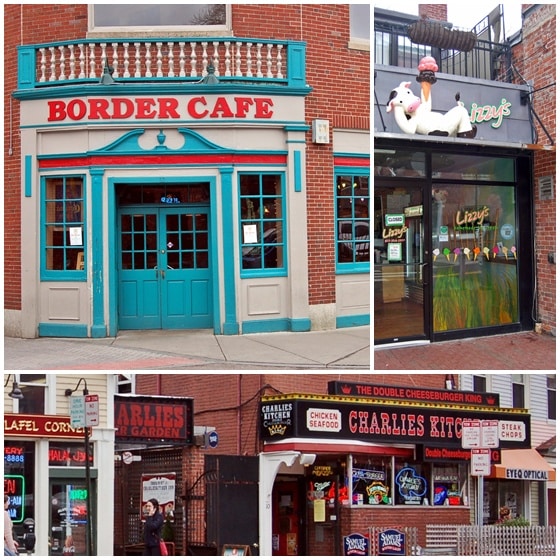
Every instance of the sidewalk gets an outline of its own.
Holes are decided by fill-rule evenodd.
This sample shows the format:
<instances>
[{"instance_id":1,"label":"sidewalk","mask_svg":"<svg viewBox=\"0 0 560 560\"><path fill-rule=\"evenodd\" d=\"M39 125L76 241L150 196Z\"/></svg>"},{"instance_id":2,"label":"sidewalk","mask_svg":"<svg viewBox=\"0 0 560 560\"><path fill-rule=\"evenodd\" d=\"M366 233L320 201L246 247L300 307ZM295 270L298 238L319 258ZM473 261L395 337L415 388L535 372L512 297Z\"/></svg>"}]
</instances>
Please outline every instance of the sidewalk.
<instances>
[{"instance_id":1,"label":"sidewalk","mask_svg":"<svg viewBox=\"0 0 560 560\"><path fill-rule=\"evenodd\" d=\"M260 369L359 369L368 370L370 366L370 326L325 331L317 331L301 333L273 333L232 336L213 335L210 330L180 331L122 331L115 338L95 339L41 338L35 339L24 339L5 337L4 370L125 370L170 369L190 370L209 369L225 370Z\"/></svg>"},{"instance_id":2,"label":"sidewalk","mask_svg":"<svg viewBox=\"0 0 560 560\"><path fill-rule=\"evenodd\" d=\"M556 338L548 334L539 334L526 332L427 344L374 349L374 371L381 370L539 370L556 371Z\"/></svg>"}]
</instances>

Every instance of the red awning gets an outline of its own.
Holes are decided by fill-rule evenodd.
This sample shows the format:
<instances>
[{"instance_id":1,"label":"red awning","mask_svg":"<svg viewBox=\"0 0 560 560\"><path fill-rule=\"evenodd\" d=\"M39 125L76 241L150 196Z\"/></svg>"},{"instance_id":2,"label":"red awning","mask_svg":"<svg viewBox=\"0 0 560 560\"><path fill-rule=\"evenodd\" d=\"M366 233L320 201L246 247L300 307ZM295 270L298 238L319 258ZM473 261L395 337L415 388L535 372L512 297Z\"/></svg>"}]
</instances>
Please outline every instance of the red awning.
<instances>
[{"instance_id":1,"label":"red awning","mask_svg":"<svg viewBox=\"0 0 560 560\"><path fill-rule=\"evenodd\" d=\"M501 450L501 463L493 466L491 472L490 476L496 478L535 481L555 481L555 469L534 449L517 449L513 450Z\"/></svg>"}]
</instances>

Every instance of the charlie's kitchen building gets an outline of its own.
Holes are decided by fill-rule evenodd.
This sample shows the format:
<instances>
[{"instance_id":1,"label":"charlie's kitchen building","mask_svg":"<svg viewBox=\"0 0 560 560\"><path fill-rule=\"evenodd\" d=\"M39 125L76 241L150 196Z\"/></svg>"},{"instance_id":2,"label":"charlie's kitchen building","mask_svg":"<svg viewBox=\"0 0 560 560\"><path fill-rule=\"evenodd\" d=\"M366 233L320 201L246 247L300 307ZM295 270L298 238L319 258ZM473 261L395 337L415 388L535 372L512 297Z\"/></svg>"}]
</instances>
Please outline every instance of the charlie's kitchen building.
<instances>
[{"instance_id":1,"label":"charlie's kitchen building","mask_svg":"<svg viewBox=\"0 0 560 560\"><path fill-rule=\"evenodd\" d=\"M477 499L476 480L471 474L471 451L462 445L464 422L476 420L498 425L499 448L491 449L491 473L484 480L483 524L496 523L501 506L507 505L516 517L526 517L533 524L546 524L546 483L555 479L555 470L531 446L530 415L524 410L499 407L499 394L414 388L337 381L329 382L328 395L291 394L268 396L261 399L260 423L263 452L260 457L261 554L342 555L343 536L367 534L370 527L418 527L420 545L424 545L426 524L476 524Z\"/></svg>"},{"instance_id":2,"label":"charlie's kitchen building","mask_svg":"<svg viewBox=\"0 0 560 560\"><path fill-rule=\"evenodd\" d=\"M529 330L547 314L548 296L536 289L538 271L546 285L549 272L554 275L555 249L542 240L555 221L545 219L546 203L555 205L551 189L555 167L536 166L546 148L553 150L554 139L540 127L538 141L534 131L544 123L536 120L535 102L530 86L513 83L511 50L496 37L501 12L481 22L478 34L453 30L447 22L425 20L385 10L375 10L376 58L375 62L374 155L375 194L374 215L375 272L374 276L375 344L439 340ZM542 217L535 218L535 207L541 208ZM461 112L468 125L456 119ZM555 130L554 122L547 121L548 129Z\"/></svg>"},{"instance_id":3,"label":"charlie's kitchen building","mask_svg":"<svg viewBox=\"0 0 560 560\"><path fill-rule=\"evenodd\" d=\"M220 23L205 26L220 36L133 37L134 27L119 27L124 36L115 39L113 28L100 26L102 12L111 6L69 5L64 16L73 22L68 35L44 44L26 22L51 17L53 7L45 5L32 12L24 6L7 12L7 18L26 34L17 44L17 84L10 100L10 136L21 151L21 166L7 180L22 197L9 196L6 207L21 215L21 224L11 223L7 271L7 331L26 337L49 336L94 337L114 336L120 329L212 329L217 335L272 331L302 331L369 324L369 136L355 112L367 120L368 85L353 98L345 121L343 109L334 121L327 102L308 108L316 93L332 86L322 81L320 68L310 69L308 54L327 48L314 29L308 43L287 37L284 23L297 16L297 29L306 32L309 7L267 6L266 22L277 22L260 38L248 37L246 26L259 27L259 7L223 5ZM363 67L366 84L369 54L365 48L352 48L349 5L318 8L326 25L336 21L343 32L331 55ZM21 253L21 277L15 262Z\"/></svg>"}]
</instances>

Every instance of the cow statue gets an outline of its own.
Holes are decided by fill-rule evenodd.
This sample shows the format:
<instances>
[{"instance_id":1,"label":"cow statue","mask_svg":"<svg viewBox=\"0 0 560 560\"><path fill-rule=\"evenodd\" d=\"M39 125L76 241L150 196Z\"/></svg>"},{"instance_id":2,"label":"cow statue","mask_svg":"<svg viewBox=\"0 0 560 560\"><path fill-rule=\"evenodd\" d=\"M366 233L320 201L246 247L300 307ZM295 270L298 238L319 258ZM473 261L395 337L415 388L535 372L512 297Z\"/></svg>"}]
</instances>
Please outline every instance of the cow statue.
<instances>
[{"instance_id":1,"label":"cow statue","mask_svg":"<svg viewBox=\"0 0 560 560\"><path fill-rule=\"evenodd\" d=\"M386 108L386 112L393 112L397 124L402 131L409 134L420 134L440 136L456 136L462 138L474 138L476 134L476 126L471 125L469 114L460 99L459 93L455 97L457 105L444 114L431 111L431 92L429 87L425 89L426 84L423 84L421 98L417 97L410 88L411 82L401 82L399 86L392 90Z\"/></svg>"}]
</instances>

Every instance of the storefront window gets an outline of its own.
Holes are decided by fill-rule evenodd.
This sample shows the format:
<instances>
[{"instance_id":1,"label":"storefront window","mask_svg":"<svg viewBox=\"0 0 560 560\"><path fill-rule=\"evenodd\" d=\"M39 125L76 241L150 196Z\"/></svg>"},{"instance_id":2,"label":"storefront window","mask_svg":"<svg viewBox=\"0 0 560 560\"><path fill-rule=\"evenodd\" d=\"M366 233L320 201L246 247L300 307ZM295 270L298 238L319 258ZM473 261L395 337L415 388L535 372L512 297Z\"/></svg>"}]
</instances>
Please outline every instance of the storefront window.
<instances>
[{"instance_id":1,"label":"storefront window","mask_svg":"<svg viewBox=\"0 0 560 560\"><path fill-rule=\"evenodd\" d=\"M35 471L35 443L6 440L4 444L4 493L10 497L8 512L14 525L14 529L20 546L22 546L25 533L35 526L35 513L34 509L35 483L34 475Z\"/></svg>"},{"instance_id":2,"label":"storefront window","mask_svg":"<svg viewBox=\"0 0 560 560\"><path fill-rule=\"evenodd\" d=\"M20 388L23 394L24 398L18 401L18 412L21 414L45 414L46 374L42 373L40 374L19 374L19 378Z\"/></svg>"},{"instance_id":3,"label":"storefront window","mask_svg":"<svg viewBox=\"0 0 560 560\"><path fill-rule=\"evenodd\" d=\"M282 176L265 174L240 174L240 231L242 262L242 271L261 272L272 271L276 274L285 268L284 201Z\"/></svg>"},{"instance_id":4,"label":"storefront window","mask_svg":"<svg viewBox=\"0 0 560 560\"><path fill-rule=\"evenodd\" d=\"M510 324L518 321L518 274L517 269L518 249L514 186L437 184L432 187L433 314L434 328L436 332Z\"/></svg>"},{"instance_id":5,"label":"storefront window","mask_svg":"<svg viewBox=\"0 0 560 560\"><path fill-rule=\"evenodd\" d=\"M392 505L391 484L391 476L392 470L390 457L362 463L358 462L355 463L352 470L352 505Z\"/></svg>"},{"instance_id":6,"label":"storefront window","mask_svg":"<svg viewBox=\"0 0 560 560\"><path fill-rule=\"evenodd\" d=\"M465 494L467 489L468 481L466 464L434 464L432 468L432 495L430 501L431 505L438 506L456 506L463 505L466 500Z\"/></svg>"},{"instance_id":7,"label":"storefront window","mask_svg":"<svg viewBox=\"0 0 560 560\"><path fill-rule=\"evenodd\" d=\"M369 177L364 175L342 174L336 176L337 251L337 263L345 268L349 265L354 269L361 269L365 266L359 264L366 263L369 271L370 253Z\"/></svg>"},{"instance_id":8,"label":"storefront window","mask_svg":"<svg viewBox=\"0 0 560 560\"><path fill-rule=\"evenodd\" d=\"M500 508L505 507L509 508L511 518L525 517L524 489L522 481L489 479L484 481L483 512L484 524L493 524L499 521L500 515Z\"/></svg>"},{"instance_id":9,"label":"storefront window","mask_svg":"<svg viewBox=\"0 0 560 560\"><path fill-rule=\"evenodd\" d=\"M50 177L44 179L43 188L43 229L42 274L44 278L64 278L85 279L84 265L85 245L85 234L84 181L82 177Z\"/></svg>"},{"instance_id":10,"label":"storefront window","mask_svg":"<svg viewBox=\"0 0 560 560\"><path fill-rule=\"evenodd\" d=\"M426 176L426 153L422 151L403 150L391 149L376 149L374 152L374 172L376 176L385 177L416 177L420 178Z\"/></svg>"},{"instance_id":11,"label":"storefront window","mask_svg":"<svg viewBox=\"0 0 560 560\"><path fill-rule=\"evenodd\" d=\"M395 465L395 474L394 478L395 490L395 503L398 505L428 505L428 492L429 488L428 475L429 466L422 464L414 464L397 461Z\"/></svg>"}]
</instances>

